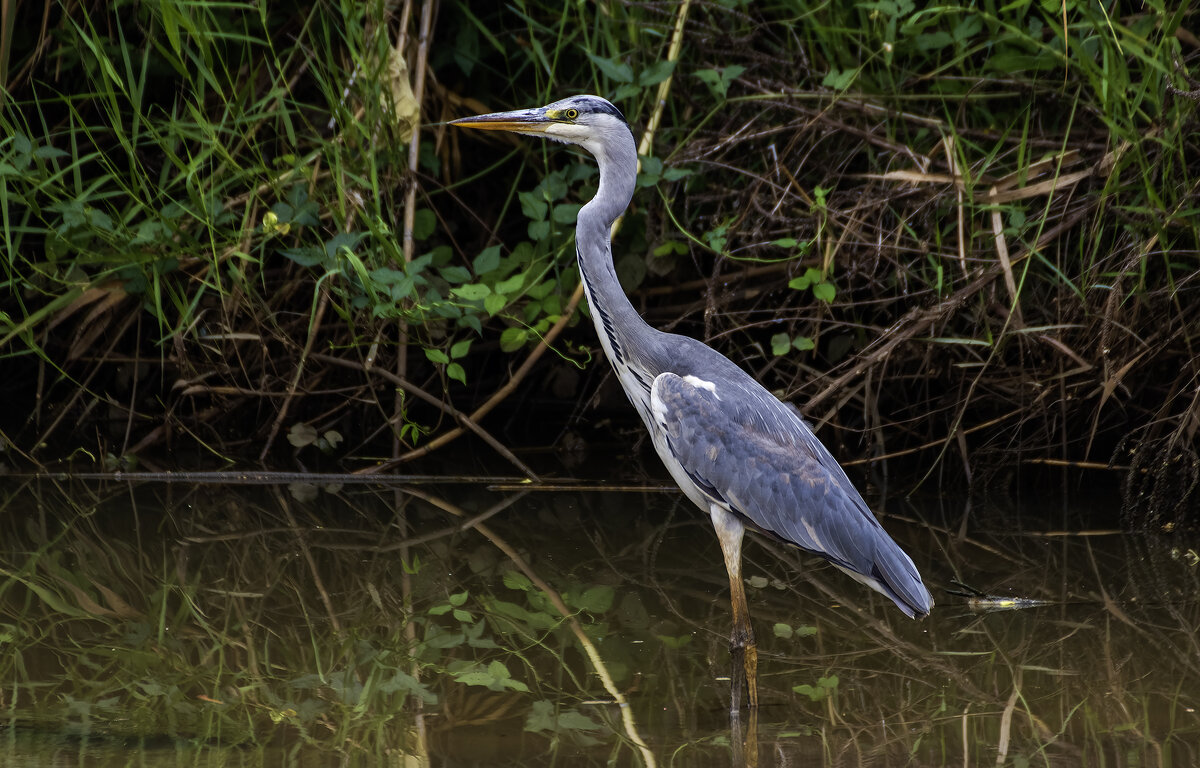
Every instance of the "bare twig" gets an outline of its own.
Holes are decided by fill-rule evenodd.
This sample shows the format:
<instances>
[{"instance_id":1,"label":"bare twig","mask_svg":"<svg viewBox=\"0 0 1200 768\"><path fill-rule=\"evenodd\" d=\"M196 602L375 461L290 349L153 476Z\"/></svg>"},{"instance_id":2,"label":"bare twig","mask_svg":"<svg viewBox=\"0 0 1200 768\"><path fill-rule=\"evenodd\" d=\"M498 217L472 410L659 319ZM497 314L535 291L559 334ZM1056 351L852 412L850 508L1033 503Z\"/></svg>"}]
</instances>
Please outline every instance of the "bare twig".
<instances>
[{"instance_id":1,"label":"bare twig","mask_svg":"<svg viewBox=\"0 0 1200 768\"><path fill-rule=\"evenodd\" d=\"M989 283L1002 274L1002 267L998 264L993 264L978 277L933 307L915 307L877 339L875 343L851 361L843 365L847 370L828 383L804 405L807 410L811 410L872 368L884 362L896 348L924 332L956 310ZM1011 263L1015 265L1071 229L1091 210L1095 203L1090 203L1070 214L1056 226L1044 232L1032 249L1024 251L1011 259Z\"/></svg>"},{"instance_id":2,"label":"bare twig","mask_svg":"<svg viewBox=\"0 0 1200 768\"><path fill-rule=\"evenodd\" d=\"M329 294L325 283L321 283L317 305L313 314L312 320L309 325L305 344L288 388L286 396L272 425L270 431L261 451L258 459L260 463L264 461L285 418L295 395L314 341L321 327L323 316L329 302Z\"/></svg>"},{"instance_id":3,"label":"bare twig","mask_svg":"<svg viewBox=\"0 0 1200 768\"><path fill-rule=\"evenodd\" d=\"M473 432L533 481L539 481L538 476L509 450L480 426L473 418L462 413L449 404L433 396L414 384L388 371L378 368L370 368L358 362L323 354L315 354L312 358L328 363L358 370L385 378L402 390L438 408L460 424L459 435L464 428ZM367 475L379 472L379 467L375 467L364 471ZM398 463L396 459L386 464Z\"/></svg>"}]
</instances>

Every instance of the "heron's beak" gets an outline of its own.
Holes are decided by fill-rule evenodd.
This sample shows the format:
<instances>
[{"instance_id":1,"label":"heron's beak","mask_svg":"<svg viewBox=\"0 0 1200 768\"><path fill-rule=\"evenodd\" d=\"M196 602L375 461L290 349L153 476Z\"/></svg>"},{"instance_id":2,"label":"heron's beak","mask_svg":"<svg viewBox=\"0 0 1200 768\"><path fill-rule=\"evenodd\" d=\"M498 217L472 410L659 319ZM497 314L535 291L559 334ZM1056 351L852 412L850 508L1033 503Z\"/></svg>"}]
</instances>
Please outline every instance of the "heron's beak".
<instances>
[{"instance_id":1,"label":"heron's beak","mask_svg":"<svg viewBox=\"0 0 1200 768\"><path fill-rule=\"evenodd\" d=\"M550 125L556 122L546 114L545 109L526 109L506 112L493 113L457 119L449 122L453 125L484 130L501 130L527 134L537 134L544 133Z\"/></svg>"}]
</instances>

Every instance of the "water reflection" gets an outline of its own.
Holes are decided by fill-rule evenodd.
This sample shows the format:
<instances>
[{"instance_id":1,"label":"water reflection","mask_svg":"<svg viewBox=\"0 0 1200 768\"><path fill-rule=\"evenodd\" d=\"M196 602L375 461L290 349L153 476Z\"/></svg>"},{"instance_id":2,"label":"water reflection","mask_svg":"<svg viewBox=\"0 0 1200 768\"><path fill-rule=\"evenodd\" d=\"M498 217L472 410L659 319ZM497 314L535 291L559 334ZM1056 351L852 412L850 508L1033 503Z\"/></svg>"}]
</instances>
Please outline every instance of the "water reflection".
<instances>
[{"instance_id":1,"label":"water reflection","mask_svg":"<svg viewBox=\"0 0 1200 768\"><path fill-rule=\"evenodd\" d=\"M164 764L249 761L255 764L620 765L964 765L1200 765L1197 543L1182 537L1048 535L1037 517L1016 522L991 510L961 513L896 503L885 525L928 577L939 604L928 621L912 623L875 594L819 561L756 537L747 541L745 569L760 646L760 712L730 725L727 583L711 525L673 494L492 491L465 484L392 489L350 485L335 488L198 486L9 480L0 489L0 630L4 728L0 764L55 765ZM988 592L1047 601L1027 610L980 612L942 590L956 580Z\"/></svg>"}]
</instances>

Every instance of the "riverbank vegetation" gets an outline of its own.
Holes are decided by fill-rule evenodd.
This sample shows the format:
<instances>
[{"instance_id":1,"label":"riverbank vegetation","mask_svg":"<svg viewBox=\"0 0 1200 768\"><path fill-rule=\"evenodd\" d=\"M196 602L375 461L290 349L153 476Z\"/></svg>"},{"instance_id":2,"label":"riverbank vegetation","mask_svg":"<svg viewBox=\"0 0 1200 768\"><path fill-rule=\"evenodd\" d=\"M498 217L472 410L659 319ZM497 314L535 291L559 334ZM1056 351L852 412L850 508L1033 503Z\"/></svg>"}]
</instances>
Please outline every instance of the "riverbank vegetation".
<instances>
[{"instance_id":1,"label":"riverbank vegetation","mask_svg":"<svg viewBox=\"0 0 1200 768\"><path fill-rule=\"evenodd\" d=\"M429 1L307 4L138 2L10 5L0 35L0 225L5 267L0 302L4 448L10 465L55 465L65 459L120 468L260 462L273 467L380 469L431 459L455 439L531 476L564 471L524 449L611 440L610 415L630 420L579 302L572 219L597 184L592 160L536 141L460 135L442 122L471 113L541 104L577 91L603 94L624 109L644 154L638 192L615 243L618 274L651 324L702 337L804 410L839 457L907 468L910 479L981 483L1029 463L1088 462L1099 472L1128 470L1127 498L1158 526L1181 520L1200 478L1197 324L1200 49L1195 8L1152 1L1129 10L1095 1L951 4L924 11L906 0L849 4L678 2L497 5Z\"/></svg>"}]
</instances>

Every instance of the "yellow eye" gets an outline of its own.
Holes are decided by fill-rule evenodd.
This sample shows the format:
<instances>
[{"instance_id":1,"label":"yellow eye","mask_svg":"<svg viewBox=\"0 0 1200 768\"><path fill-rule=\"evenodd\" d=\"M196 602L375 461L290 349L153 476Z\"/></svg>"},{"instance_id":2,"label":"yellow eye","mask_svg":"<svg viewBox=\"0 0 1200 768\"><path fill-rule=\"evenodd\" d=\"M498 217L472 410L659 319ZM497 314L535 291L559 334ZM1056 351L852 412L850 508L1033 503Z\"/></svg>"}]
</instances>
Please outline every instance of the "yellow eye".
<instances>
[{"instance_id":1,"label":"yellow eye","mask_svg":"<svg viewBox=\"0 0 1200 768\"><path fill-rule=\"evenodd\" d=\"M578 110L574 108L569 108L564 112L564 116L568 119L573 120L578 118L579 114Z\"/></svg>"}]
</instances>

